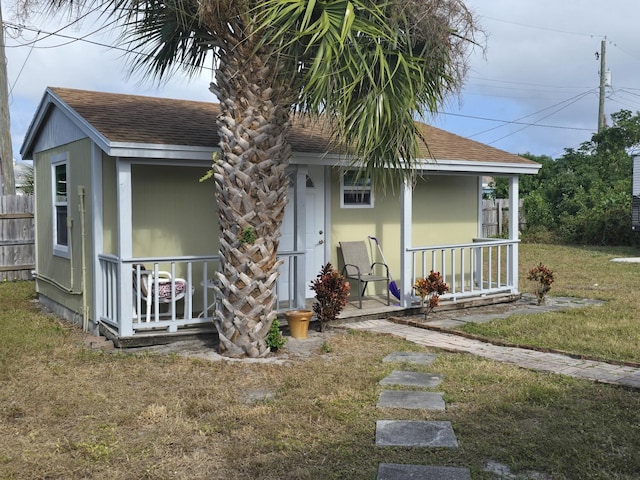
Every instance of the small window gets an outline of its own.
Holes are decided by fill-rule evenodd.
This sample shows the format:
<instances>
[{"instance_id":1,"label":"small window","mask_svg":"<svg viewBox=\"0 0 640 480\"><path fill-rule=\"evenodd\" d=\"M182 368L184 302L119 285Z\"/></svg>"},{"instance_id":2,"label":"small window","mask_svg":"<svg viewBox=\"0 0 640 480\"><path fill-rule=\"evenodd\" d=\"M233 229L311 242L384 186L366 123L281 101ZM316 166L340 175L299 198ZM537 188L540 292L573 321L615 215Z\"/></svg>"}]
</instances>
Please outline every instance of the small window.
<instances>
[{"instance_id":1,"label":"small window","mask_svg":"<svg viewBox=\"0 0 640 480\"><path fill-rule=\"evenodd\" d=\"M53 231L54 253L63 255L68 254L69 249L67 221L68 213L68 205L67 184L68 175L67 168L66 155L63 161L59 161L52 164L53 186Z\"/></svg>"},{"instance_id":2,"label":"small window","mask_svg":"<svg viewBox=\"0 0 640 480\"><path fill-rule=\"evenodd\" d=\"M359 175L356 170L346 170L342 176L341 181L341 208L373 208L374 204L374 198L370 179Z\"/></svg>"}]
</instances>

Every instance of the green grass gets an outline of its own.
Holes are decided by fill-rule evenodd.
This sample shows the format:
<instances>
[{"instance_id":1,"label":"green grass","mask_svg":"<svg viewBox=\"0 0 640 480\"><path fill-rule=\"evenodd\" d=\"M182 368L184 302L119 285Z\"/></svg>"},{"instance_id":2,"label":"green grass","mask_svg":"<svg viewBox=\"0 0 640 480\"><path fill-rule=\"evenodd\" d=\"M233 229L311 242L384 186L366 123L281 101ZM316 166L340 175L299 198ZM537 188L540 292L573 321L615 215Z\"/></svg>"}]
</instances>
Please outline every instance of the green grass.
<instances>
[{"instance_id":1,"label":"green grass","mask_svg":"<svg viewBox=\"0 0 640 480\"><path fill-rule=\"evenodd\" d=\"M640 479L640 392L544 373L535 372L465 354L446 353L420 347L392 337L357 333L333 333L310 359L299 359L290 367L270 364L212 362L169 355L94 352L84 347L82 332L38 311L33 304L33 283L0 284L0 479L373 479L380 462L460 466L470 468L473 480L496 478L483 470L488 460L508 465L514 472L540 471L555 479ZM444 392L448 410L439 412L376 408L382 388L377 382L395 369L442 373L445 379L437 390ZM382 448L375 447L375 423L377 419L451 420L460 449ZM437 352L436 362L430 366L383 363L382 358L394 351ZM274 399L248 402L248 393L261 388L274 393ZM556 289L569 293L568 282L560 279ZM532 255L532 260L548 263L544 255Z\"/></svg>"},{"instance_id":2,"label":"green grass","mask_svg":"<svg viewBox=\"0 0 640 480\"><path fill-rule=\"evenodd\" d=\"M549 295L596 299L604 301L603 305L544 314L516 316L483 324L468 324L460 328L466 332L518 344L525 344L562 350L609 360L624 361L640 363L640 322L637 315L640 310L640 264L611 262L612 258L640 256L640 251L630 248L595 248L552 245L522 244L520 250L520 291L533 293L533 284L526 279L528 271L541 262L553 270L555 279Z\"/></svg>"}]
</instances>

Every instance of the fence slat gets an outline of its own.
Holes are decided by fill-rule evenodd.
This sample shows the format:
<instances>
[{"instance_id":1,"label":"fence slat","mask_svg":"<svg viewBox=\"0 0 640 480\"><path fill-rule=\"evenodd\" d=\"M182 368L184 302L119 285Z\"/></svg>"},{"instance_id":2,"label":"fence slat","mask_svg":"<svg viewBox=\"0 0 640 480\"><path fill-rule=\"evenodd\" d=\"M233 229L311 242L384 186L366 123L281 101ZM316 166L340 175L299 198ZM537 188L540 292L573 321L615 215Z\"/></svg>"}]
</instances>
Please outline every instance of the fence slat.
<instances>
[{"instance_id":1,"label":"fence slat","mask_svg":"<svg viewBox=\"0 0 640 480\"><path fill-rule=\"evenodd\" d=\"M35 266L35 239L34 216L34 205L33 196L19 195L5 195L0 198L0 281L11 280L26 280L31 279L31 271Z\"/></svg>"},{"instance_id":2,"label":"fence slat","mask_svg":"<svg viewBox=\"0 0 640 480\"><path fill-rule=\"evenodd\" d=\"M482 224L483 238L501 237L508 234L508 225L509 199L486 199L481 202L483 202L482 215ZM521 232L526 224L523 209L523 200L519 199L519 229Z\"/></svg>"}]
</instances>

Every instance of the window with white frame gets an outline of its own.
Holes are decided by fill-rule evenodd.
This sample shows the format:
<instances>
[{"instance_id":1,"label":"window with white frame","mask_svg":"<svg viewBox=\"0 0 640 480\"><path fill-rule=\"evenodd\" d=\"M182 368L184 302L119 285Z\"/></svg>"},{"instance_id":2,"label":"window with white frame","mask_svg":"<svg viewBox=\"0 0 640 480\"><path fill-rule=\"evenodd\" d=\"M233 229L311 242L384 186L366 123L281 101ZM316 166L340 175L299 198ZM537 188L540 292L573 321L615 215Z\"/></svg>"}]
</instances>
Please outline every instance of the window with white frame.
<instances>
[{"instance_id":1,"label":"window with white frame","mask_svg":"<svg viewBox=\"0 0 640 480\"><path fill-rule=\"evenodd\" d=\"M67 225L68 209L68 192L67 187L68 183L68 166L66 154L61 156L57 156L52 159L52 173L53 229L54 253L62 255L68 255L69 249L68 229Z\"/></svg>"},{"instance_id":2,"label":"window with white frame","mask_svg":"<svg viewBox=\"0 0 640 480\"><path fill-rule=\"evenodd\" d=\"M373 208L374 204L374 197L370 178L363 176L356 170L345 170L341 177L341 208Z\"/></svg>"}]
</instances>

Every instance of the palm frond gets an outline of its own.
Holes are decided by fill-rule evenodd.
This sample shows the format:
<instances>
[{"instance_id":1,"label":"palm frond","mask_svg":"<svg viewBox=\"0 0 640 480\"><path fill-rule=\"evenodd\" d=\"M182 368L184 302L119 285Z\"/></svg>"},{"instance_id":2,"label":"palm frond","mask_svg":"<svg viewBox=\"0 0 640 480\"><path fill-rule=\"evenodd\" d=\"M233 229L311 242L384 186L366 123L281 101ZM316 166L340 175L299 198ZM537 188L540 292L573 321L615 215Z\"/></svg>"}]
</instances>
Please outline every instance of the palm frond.
<instances>
[{"instance_id":1,"label":"palm frond","mask_svg":"<svg viewBox=\"0 0 640 480\"><path fill-rule=\"evenodd\" d=\"M434 115L447 96L459 90L465 72L467 47L472 44L475 31L474 19L460 0L391 0L384 2L369 0L265 0L256 11L262 40L278 46L279 53L295 65L299 78L298 107L310 112L330 116L336 137L351 149L357 166L380 187L385 188L397 182L398 177L410 179L419 154L418 143L421 139L415 121L425 115Z\"/></svg>"}]
</instances>

